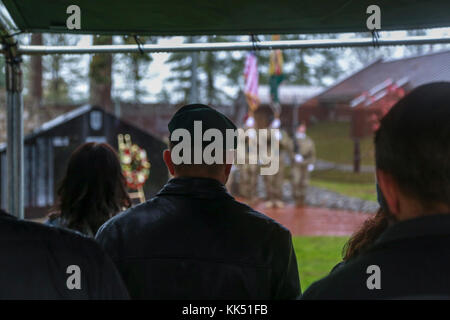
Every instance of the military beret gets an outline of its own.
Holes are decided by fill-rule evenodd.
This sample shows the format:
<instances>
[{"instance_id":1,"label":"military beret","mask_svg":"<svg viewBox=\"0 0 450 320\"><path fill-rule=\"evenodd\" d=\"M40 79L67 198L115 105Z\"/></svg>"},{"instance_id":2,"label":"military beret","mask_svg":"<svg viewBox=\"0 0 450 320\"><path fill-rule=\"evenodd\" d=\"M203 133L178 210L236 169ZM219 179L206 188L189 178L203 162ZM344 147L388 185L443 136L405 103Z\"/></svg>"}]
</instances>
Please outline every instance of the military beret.
<instances>
[{"instance_id":1,"label":"military beret","mask_svg":"<svg viewBox=\"0 0 450 320\"><path fill-rule=\"evenodd\" d=\"M220 130L224 138L226 137L226 130L231 129L236 130L237 128L233 122L227 117L213 108L202 104L190 104L182 107L176 112L168 124L168 128L171 136L174 130L179 129L185 129L189 131L192 136L194 136L194 121L201 121L202 125L202 135L206 130L214 128Z\"/></svg>"}]
</instances>

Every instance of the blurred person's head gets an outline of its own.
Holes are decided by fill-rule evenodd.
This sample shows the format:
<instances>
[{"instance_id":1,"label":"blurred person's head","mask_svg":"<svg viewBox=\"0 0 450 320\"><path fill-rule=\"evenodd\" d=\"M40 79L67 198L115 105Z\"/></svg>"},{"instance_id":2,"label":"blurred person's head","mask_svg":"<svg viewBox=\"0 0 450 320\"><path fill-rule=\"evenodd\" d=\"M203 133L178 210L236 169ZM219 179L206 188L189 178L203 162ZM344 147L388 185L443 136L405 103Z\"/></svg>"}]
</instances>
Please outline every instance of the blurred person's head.
<instances>
[{"instance_id":1,"label":"blurred person's head","mask_svg":"<svg viewBox=\"0 0 450 320\"><path fill-rule=\"evenodd\" d=\"M61 183L58 190L60 215L66 223L65 226L71 229L82 231L87 225L94 234L101 225L124 208L130 206L131 202L126 189L124 176L123 176L120 162L117 154L113 148L107 144L103 143L86 143L77 148L72 154L68 163L66 174Z\"/></svg>"},{"instance_id":2,"label":"blurred person's head","mask_svg":"<svg viewBox=\"0 0 450 320\"><path fill-rule=\"evenodd\" d=\"M306 133L306 128L307 130L306 123L304 122L300 122L302 123L298 126L297 131L297 132L302 133Z\"/></svg>"},{"instance_id":3,"label":"blurred person's head","mask_svg":"<svg viewBox=\"0 0 450 320\"><path fill-rule=\"evenodd\" d=\"M438 82L420 86L397 102L381 121L380 126L375 136L376 170L378 183L385 206L386 213L394 219L399 221L429 214L435 214L450 213L450 82Z\"/></svg>"},{"instance_id":4,"label":"blurred person's head","mask_svg":"<svg viewBox=\"0 0 450 320\"><path fill-rule=\"evenodd\" d=\"M212 108L208 106L200 104L192 104L181 107L174 115L168 124L170 136L170 145L169 149L164 151L163 157L166 164L171 175L175 177L186 177L209 178L217 180L223 184L227 182L231 169L232 164L226 162L226 155L227 151L225 138L227 129L237 130L236 126L224 115ZM207 164L202 156L201 163L196 164L194 160L195 147L200 149L202 154L206 147L210 142L205 142L202 138L209 129L218 130L224 138L222 146L223 156L221 163L215 163ZM189 147L191 154L188 162L176 163L173 158L173 152L178 144L185 143L184 138L176 141L175 133L178 129L184 130L190 135ZM195 132L194 122L201 121L202 128L199 132ZM195 137L199 133L202 137ZM210 141L215 141L212 137Z\"/></svg>"},{"instance_id":5,"label":"blurred person's head","mask_svg":"<svg viewBox=\"0 0 450 320\"><path fill-rule=\"evenodd\" d=\"M298 126L296 131L295 133L295 137L298 139L305 139L306 137L306 124L303 120Z\"/></svg>"}]
</instances>

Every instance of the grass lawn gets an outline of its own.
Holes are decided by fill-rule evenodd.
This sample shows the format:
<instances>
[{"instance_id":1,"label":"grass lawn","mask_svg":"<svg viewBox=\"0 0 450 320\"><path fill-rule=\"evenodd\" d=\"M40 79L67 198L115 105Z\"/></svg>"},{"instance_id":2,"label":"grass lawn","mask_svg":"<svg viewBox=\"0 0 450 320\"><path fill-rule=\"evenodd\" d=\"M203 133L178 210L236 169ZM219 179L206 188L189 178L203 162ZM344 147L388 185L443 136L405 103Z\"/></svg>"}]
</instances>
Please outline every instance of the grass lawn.
<instances>
[{"instance_id":1,"label":"grass lawn","mask_svg":"<svg viewBox=\"0 0 450 320\"><path fill-rule=\"evenodd\" d=\"M377 201L376 189L374 184L357 184L336 182L322 181L316 181L311 181L311 185L322 188L342 194L348 196L359 198L364 200Z\"/></svg>"},{"instance_id":2,"label":"grass lawn","mask_svg":"<svg viewBox=\"0 0 450 320\"><path fill-rule=\"evenodd\" d=\"M299 271L302 290L303 292L314 282L327 275L335 265L341 261L341 255L343 246L349 237L312 236L298 236L293 238L293 243L297 259Z\"/></svg>"},{"instance_id":3,"label":"grass lawn","mask_svg":"<svg viewBox=\"0 0 450 320\"><path fill-rule=\"evenodd\" d=\"M350 122L343 122L325 121L314 124L309 127L308 128L307 134L314 140L316 148L316 154L317 158L341 164L353 164L353 152L354 144L350 136ZM371 137L368 137L361 140L360 145L362 159L361 160L362 165L374 165L374 145Z\"/></svg>"},{"instance_id":4,"label":"grass lawn","mask_svg":"<svg viewBox=\"0 0 450 320\"><path fill-rule=\"evenodd\" d=\"M310 184L313 186L319 187L345 195L359 198L365 200L377 201L377 198L374 173L360 173L346 172L335 170L325 170L321 171L312 171L311 180Z\"/></svg>"}]
</instances>

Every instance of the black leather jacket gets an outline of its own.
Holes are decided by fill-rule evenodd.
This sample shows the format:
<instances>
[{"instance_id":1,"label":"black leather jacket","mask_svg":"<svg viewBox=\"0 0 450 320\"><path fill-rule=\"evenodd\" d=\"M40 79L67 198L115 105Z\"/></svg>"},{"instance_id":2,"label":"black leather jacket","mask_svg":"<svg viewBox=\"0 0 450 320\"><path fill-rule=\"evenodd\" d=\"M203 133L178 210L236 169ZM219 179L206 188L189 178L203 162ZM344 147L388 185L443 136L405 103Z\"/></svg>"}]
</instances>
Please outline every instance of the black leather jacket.
<instances>
[{"instance_id":1,"label":"black leather jacket","mask_svg":"<svg viewBox=\"0 0 450 320\"><path fill-rule=\"evenodd\" d=\"M70 231L21 220L0 211L0 299L125 299L129 298L127 291L112 261L103 251L95 241ZM77 270L68 266L78 266Z\"/></svg>"},{"instance_id":2,"label":"black leather jacket","mask_svg":"<svg viewBox=\"0 0 450 320\"><path fill-rule=\"evenodd\" d=\"M96 237L99 242L115 261L132 297L142 299L292 299L298 296L300 289L296 259L289 231L273 220L243 204L234 200L221 183L213 179L197 178L175 178L170 180L156 196L148 201L124 212L113 218L103 225Z\"/></svg>"}]
</instances>

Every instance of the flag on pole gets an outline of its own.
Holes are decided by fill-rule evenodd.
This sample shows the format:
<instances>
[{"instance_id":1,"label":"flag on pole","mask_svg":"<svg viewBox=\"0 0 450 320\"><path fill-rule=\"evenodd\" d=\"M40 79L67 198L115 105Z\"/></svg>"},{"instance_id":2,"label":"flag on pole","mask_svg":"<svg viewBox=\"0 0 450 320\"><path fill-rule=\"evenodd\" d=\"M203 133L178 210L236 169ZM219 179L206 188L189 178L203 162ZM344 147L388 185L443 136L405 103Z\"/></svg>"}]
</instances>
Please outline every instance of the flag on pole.
<instances>
[{"instance_id":1,"label":"flag on pole","mask_svg":"<svg viewBox=\"0 0 450 320\"><path fill-rule=\"evenodd\" d=\"M283 70L283 56L281 50L278 49L271 51L270 56L269 74L269 78L271 97L272 103L278 107L279 103L279 97L278 90L279 86L284 79ZM279 40L279 35L274 35L271 39L275 41Z\"/></svg>"},{"instance_id":2,"label":"flag on pole","mask_svg":"<svg viewBox=\"0 0 450 320\"><path fill-rule=\"evenodd\" d=\"M249 114L252 115L254 111L258 108L259 102L258 94L259 76L257 63L257 59L254 53L248 53L246 59L244 72L245 80L245 86L244 93L245 93L250 110Z\"/></svg>"}]
</instances>

